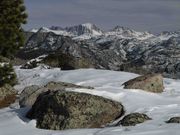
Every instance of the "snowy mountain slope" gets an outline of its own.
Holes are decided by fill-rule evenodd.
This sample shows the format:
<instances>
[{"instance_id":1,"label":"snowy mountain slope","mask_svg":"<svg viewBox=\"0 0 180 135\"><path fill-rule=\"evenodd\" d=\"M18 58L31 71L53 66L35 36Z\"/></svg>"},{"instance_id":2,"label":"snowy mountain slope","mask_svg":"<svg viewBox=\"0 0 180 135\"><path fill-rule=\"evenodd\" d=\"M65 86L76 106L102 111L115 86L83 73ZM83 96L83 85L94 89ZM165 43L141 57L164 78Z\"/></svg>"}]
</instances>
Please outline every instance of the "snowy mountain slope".
<instances>
[{"instance_id":1,"label":"snowy mountain slope","mask_svg":"<svg viewBox=\"0 0 180 135\"><path fill-rule=\"evenodd\" d=\"M47 33L51 32L56 34L57 35L70 36L70 37L75 36L71 33L63 30L54 30L44 27L40 28L37 32L43 33Z\"/></svg>"},{"instance_id":2,"label":"snowy mountain slope","mask_svg":"<svg viewBox=\"0 0 180 135\"><path fill-rule=\"evenodd\" d=\"M158 34L158 38L160 38L160 40L167 40L173 37L179 37L180 35L180 31L168 32L170 31L166 31L162 32L159 36Z\"/></svg>"},{"instance_id":3,"label":"snowy mountain slope","mask_svg":"<svg viewBox=\"0 0 180 135\"><path fill-rule=\"evenodd\" d=\"M179 101L180 97L180 80L164 79L165 90L162 94L158 94L150 93L139 90L126 90L121 86L124 82L139 75L136 74L122 72L103 70L87 69L83 69L68 71L61 71L57 68L58 69L42 69L38 68L31 70L23 70L16 67L16 71L20 83L14 87L20 91L26 86L34 84L39 85L43 85L50 81L62 81L74 83L76 84L95 87L95 90L79 89L74 90L78 92L83 92L101 96L121 102L126 108L126 113L130 113L135 112L145 113L150 116L154 120L151 120L133 127L113 127L97 129L80 129L61 131L51 131L39 129L35 129L35 121L29 121L23 117L23 116L27 110L25 109L18 109L15 103L11 108L5 108L0 110L0 135L17 135L21 134L26 135L66 135L120 135L168 135L170 134L175 135L179 135L179 124L167 124L164 122L171 117L180 115L180 105Z\"/></svg>"},{"instance_id":4,"label":"snowy mountain slope","mask_svg":"<svg viewBox=\"0 0 180 135\"><path fill-rule=\"evenodd\" d=\"M160 72L167 77L176 78L180 78L180 31L170 32L164 32L159 35L154 35L150 33L146 32L138 32L134 30L124 27L117 26L112 30L108 32L104 32L92 24L86 23L88 24L83 24L66 28L57 27L53 26L52 28L53 30L45 28L40 30L36 33L26 34L27 41L25 47L20 52L20 58L24 58L29 60L29 57L33 59L42 55L46 55L52 53L64 53L78 59L79 58L83 58L88 60L86 61L92 61L91 65L96 68L101 69L120 70L133 72L138 73ZM69 34L59 35L54 33L53 31L65 31L65 33L71 33L72 36L63 36ZM69 31L67 32L66 29Z\"/></svg>"}]
</instances>

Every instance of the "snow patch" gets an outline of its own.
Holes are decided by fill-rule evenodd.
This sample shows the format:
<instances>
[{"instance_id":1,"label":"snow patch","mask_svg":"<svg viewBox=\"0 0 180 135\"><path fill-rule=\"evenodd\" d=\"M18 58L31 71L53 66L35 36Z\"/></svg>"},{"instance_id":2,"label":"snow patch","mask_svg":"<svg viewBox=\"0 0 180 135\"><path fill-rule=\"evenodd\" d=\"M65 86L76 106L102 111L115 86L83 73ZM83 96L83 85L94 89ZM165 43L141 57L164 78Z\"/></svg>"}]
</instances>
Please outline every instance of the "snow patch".
<instances>
[{"instance_id":1,"label":"snow patch","mask_svg":"<svg viewBox=\"0 0 180 135\"><path fill-rule=\"evenodd\" d=\"M95 90L79 89L68 89L72 91L88 93L105 97L120 102L124 105L126 110L126 114L134 112L146 113L146 114L153 119L151 120L133 127L115 127L96 129L77 129L61 131L56 131L37 129L35 126L36 121L30 121L24 118L25 112L28 111L24 109L12 108L8 108L0 109L0 135L10 135L12 134L17 135L21 134L26 135L30 135L34 134L39 135L100 135L161 135L179 135L179 124L167 124L164 122L171 117L180 115L180 88L180 80L168 79L164 78L164 82L165 88L164 92L159 94L151 93L146 92L141 90L132 90L123 89L122 84L130 79L140 76L132 73L113 71L104 70L88 69L83 69L67 71L62 71L58 68L50 69L42 69L38 68L34 69L20 69L19 67L15 67L16 74L19 80L19 84L14 87L20 92L24 87L32 85L44 85L48 82L53 81L62 81L72 83L79 85L90 86L95 87Z\"/></svg>"}]
</instances>

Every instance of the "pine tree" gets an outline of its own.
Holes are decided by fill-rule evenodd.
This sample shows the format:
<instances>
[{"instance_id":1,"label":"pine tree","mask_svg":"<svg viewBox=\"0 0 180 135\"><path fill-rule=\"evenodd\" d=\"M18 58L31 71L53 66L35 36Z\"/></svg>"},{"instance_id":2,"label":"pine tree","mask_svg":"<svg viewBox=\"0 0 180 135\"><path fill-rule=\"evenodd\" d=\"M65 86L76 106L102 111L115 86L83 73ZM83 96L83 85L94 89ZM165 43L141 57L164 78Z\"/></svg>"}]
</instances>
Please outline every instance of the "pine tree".
<instances>
[{"instance_id":1,"label":"pine tree","mask_svg":"<svg viewBox=\"0 0 180 135\"><path fill-rule=\"evenodd\" d=\"M25 8L23 0L0 0L0 55L4 56L2 57L7 57L11 58L16 52L24 43L23 31L22 30L21 25L26 23L27 14L25 12Z\"/></svg>"},{"instance_id":2,"label":"pine tree","mask_svg":"<svg viewBox=\"0 0 180 135\"><path fill-rule=\"evenodd\" d=\"M25 12L24 0L0 0L0 87L7 83L13 85L16 83L16 75L13 69L13 67L9 60L6 59L9 58L13 58L13 56L20 47L23 46L24 42L24 40L23 31L21 26L26 23L27 14Z\"/></svg>"},{"instance_id":3,"label":"pine tree","mask_svg":"<svg viewBox=\"0 0 180 135\"><path fill-rule=\"evenodd\" d=\"M14 71L13 66L9 63L1 63L0 66L0 77L1 75L0 80L0 87L4 85L5 84L15 85L17 82L16 75Z\"/></svg>"}]
</instances>

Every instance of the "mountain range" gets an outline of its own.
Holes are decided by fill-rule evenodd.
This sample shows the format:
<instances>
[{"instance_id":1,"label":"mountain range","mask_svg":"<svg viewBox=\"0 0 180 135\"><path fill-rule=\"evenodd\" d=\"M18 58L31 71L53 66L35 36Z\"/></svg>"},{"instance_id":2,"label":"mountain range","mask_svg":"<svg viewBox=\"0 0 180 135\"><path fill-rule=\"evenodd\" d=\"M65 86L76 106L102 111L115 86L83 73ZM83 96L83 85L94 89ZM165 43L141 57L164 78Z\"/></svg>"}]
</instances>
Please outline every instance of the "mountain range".
<instances>
[{"instance_id":1,"label":"mountain range","mask_svg":"<svg viewBox=\"0 0 180 135\"><path fill-rule=\"evenodd\" d=\"M117 26L111 30L107 31L102 30L99 28L94 24L89 23L85 23L85 24L76 25L76 26L67 27L63 28L58 26L52 26L49 28L44 27L37 29L33 29L29 31L35 33L39 31L40 32L52 32L58 35L69 36L74 38L72 39L83 40L90 39L90 38L102 36L107 36L105 37L111 36L115 36L121 38L137 38L142 40L145 39L149 38L153 36L155 36L154 35L148 32L138 32L134 30L130 29L126 27Z\"/></svg>"},{"instance_id":2,"label":"mountain range","mask_svg":"<svg viewBox=\"0 0 180 135\"><path fill-rule=\"evenodd\" d=\"M25 32L26 42L25 46L21 49L17 55L18 58L28 61L34 59L34 60L43 55L43 60L52 54L56 56L56 60L58 57L58 64L54 65L61 67L59 63L63 59L59 59L61 57L61 54L68 55L68 58L72 58L71 63L71 68L87 68L91 67L101 69L103 69L127 71L144 74L145 73L155 72L162 73L164 76L174 78L180 78L180 31L168 32L170 31L165 31L157 35L153 34L149 32L139 32L125 27L117 26L111 30L107 31L102 30L95 25L90 23L86 23L75 26L62 28L58 26L53 26L49 28L43 27L39 29L33 29L29 31ZM54 60L54 56L51 62L47 62L51 67ZM66 67L68 64L68 60L64 59Z\"/></svg>"}]
</instances>

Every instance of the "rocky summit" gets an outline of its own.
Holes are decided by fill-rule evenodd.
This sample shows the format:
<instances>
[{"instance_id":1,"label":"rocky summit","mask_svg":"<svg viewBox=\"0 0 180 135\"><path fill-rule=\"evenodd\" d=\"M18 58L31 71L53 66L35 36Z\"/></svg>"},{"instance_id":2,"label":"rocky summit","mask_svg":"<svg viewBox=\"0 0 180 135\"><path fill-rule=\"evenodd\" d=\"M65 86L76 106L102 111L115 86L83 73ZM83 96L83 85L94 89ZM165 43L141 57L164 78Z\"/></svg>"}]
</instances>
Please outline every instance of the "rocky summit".
<instances>
[{"instance_id":1,"label":"rocky summit","mask_svg":"<svg viewBox=\"0 0 180 135\"><path fill-rule=\"evenodd\" d=\"M36 119L37 121L37 125L35 125L39 128L47 129L60 130L68 129L83 128L99 128L104 126L109 123L114 121L122 116L124 112L124 109L122 105L118 102L117 102L97 96L83 93L72 92L68 91L64 91L60 90L62 91L56 91L52 92L49 91L44 93L39 96L29 112L28 111L27 117L31 119Z\"/></svg>"},{"instance_id":2,"label":"rocky summit","mask_svg":"<svg viewBox=\"0 0 180 135\"><path fill-rule=\"evenodd\" d=\"M112 70L133 72L141 74L150 73L162 73L165 77L176 78L180 78L180 31L170 32L163 32L158 35L154 35L148 32L140 32L124 27L118 26L111 30L107 31L100 30L97 26L88 23L70 27L62 28L55 27L47 28L42 28L36 31L31 31L25 32L26 39L26 43L23 49L21 49L17 55L17 57L23 60L28 61L32 60L38 63L44 63L51 66L60 67L65 70L67 69L88 68L108 69ZM43 56L43 58L41 59L38 58ZM29 66L32 68L35 66Z\"/></svg>"}]
</instances>

